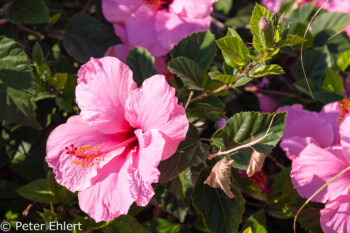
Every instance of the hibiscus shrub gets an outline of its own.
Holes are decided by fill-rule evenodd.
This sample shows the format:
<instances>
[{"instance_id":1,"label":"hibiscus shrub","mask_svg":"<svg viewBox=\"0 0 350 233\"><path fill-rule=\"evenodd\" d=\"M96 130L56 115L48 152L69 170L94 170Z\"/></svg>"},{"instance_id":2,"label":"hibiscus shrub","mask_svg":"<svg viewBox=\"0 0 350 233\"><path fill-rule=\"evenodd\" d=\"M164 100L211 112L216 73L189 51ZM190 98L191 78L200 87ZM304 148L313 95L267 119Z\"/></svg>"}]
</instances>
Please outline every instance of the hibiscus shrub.
<instances>
[{"instance_id":1,"label":"hibiscus shrub","mask_svg":"<svg viewBox=\"0 0 350 233\"><path fill-rule=\"evenodd\" d=\"M84 0L69 1L41 0L0 0L0 131L0 213L2 221L8 222L16 233L16 223L39 223L46 226L41 232L51 231L50 222L81 224L74 232L213 232L217 233L242 232L296 232L350 232L350 198L349 194L350 172L349 146L350 138L350 107L348 99L350 88L350 0L315 1L309 0L264 0L260 1L228 0Z\"/></svg>"}]
</instances>

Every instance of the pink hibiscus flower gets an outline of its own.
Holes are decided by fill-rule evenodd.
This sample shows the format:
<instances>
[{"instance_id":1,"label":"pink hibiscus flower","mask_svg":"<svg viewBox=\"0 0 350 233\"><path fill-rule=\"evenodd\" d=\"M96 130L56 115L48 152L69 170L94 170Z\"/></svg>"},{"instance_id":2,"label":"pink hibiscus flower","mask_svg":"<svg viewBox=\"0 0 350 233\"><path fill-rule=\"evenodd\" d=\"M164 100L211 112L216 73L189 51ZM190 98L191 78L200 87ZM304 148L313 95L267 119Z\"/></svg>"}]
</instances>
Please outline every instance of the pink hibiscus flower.
<instances>
[{"instance_id":1,"label":"pink hibiscus flower","mask_svg":"<svg viewBox=\"0 0 350 233\"><path fill-rule=\"evenodd\" d=\"M115 48L117 58L118 57L126 56L118 53L128 51L133 47L138 46L146 48L154 57L160 57L165 55L184 37L192 33L209 29L210 23L210 13L212 10L212 4L217 0L102 0L102 6L103 12L107 20L113 23L115 32L121 39L124 44L124 47Z\"/></svg>"},{"instance_id":2,"label":"pink hibiscus flower","mask_svg":"<svg viewBox=\"0 0 350 233\"><path fill-rule=\"evenodd\" d=\"M293 160L292 165L291 177L294 186L302 197L309 198L323 185L345 169L350 167L350 116L346 116L340 125L340 144L331 146L326 148L322 148L318 145L314 143L310 143L305 149L301 151L300 155ZM350 177L350 171L347 171L332 182L311 200L314 201L325 203L325 207L321 212L321 227L325 233L337 233L350 232L350 195L349 191Z\"/></svg>"},{"instance_id":3,"label":"pink hibiscus flower","mask_svg":"<svg viewBox=\"0 0 350 233\"><path fill-rule=\"evenodd\" d=\"M183 107L177 104L174 88L170 87L162 75L156 75L144 81L142 87L138 88L132 78L132 71L116 58L106 57L101 59L92 59L86 64L82 66L78 73L79 78L76 90L77 103L81 111L80 115L70 117L66 123L59 126L50 134L47 143L47 155L46 160L56 175L57 182L66 187L72 192L79 191L78 196L80 208L98 222L110 220L122 214L127 214L129 208L134 201L141 206L146 206L154 194L151 184L158 182L159 172L157 168L160 161L168 158L175 153L179 143L184 140L189 124Z\"/></svg>"},{"instance_id":4,"label":"pink hibiscus flower","mask_svg":"<svg viewBox=\"0 0 350 233\"><path fill-rule=\"evenodd\" d=\"M325 105L320 113L313 112L302 109L302 105L297 104L290 106L286 106L278 109L277 112L288 111L285 131L281 141L280 145L285 152L288 158L292 160L299 156L300 152L309 144L312 143L322 148L325 148L334 145L339 144L339 110L340 112L339 102L336 102Z\"/></svg>"}]
</instances>

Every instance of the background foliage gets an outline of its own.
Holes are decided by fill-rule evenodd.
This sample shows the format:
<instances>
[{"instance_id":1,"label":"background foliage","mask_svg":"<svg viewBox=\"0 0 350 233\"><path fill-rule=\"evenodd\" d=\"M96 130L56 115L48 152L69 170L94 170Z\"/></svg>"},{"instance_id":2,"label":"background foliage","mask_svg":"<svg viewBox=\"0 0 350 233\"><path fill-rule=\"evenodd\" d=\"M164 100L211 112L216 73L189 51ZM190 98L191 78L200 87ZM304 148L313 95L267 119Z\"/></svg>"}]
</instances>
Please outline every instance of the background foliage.
<instances>
[{"instance_id":1,"label":"background foliage","mask_svg":"<svg viewBox=\"0 0 350 233\"><path fill-rule=\"evenodd\" d=\"M275 115L271 129L272 134L253 148L267 156L262 172L249 179L245 174L252 152L252 148L246 148L227 154L227 160L233 160L230 188L235 197L231 199L222 190L212 188L204 183L212 168L223 156L207 160L208 155L247 143L264 135L272 119L272 114L261 114L257 93L264 94L276 100L276 107L298 103L303 104L305 108L317 111L325 104L344 98L348 90L343 80L350 72L350 43L346 35L339 35L331 40L327 39L350 22L350 15L322 11L311 25L312 29L306 36L304 59L305 68L315 98L312 99L306 85L299 56L301 39L312 15L316 10L314 3L305 4L296 10L292 10L293 0L285 0L281 10L287 17L283 23L263 7L255 4L254 0L219 0L214 6L211 31L193 34L183 39L168 55L169 82L177 89L179 103L185 105L191 93L195 95L186 111L191 124L185 141L181 143L176 154L159 165L161 175L159 184L154 184L156 195L146 208L133 206L127 216L121 216L108 223L96 223L79 209L76 194L57 184L44 159L47 136L54 128L79 112L75 102L76 73L80 66L92 57L102 57L109 46L121 43L114 34L112 25L106 22L101 11L101 2L97 0L54 1L32 0L0 0L0 133L0 218L13 224L17 221L45 223L53 220L83 223L84 232L245 232L292 232L292 217L305 200L298 196L290 181L290 162L277 144L283 133L286 113ZM140 87L145 79L156 73L154 59L148 51L142 48L135 48L128 54L127 63L134 73L134 79ZM312 203L301 213L298 232L321 232L319 225L319 210L322 206ZM273 41L268 43L258 26L263 15L273 23ZM224 128L218 130L215 122L221 118L229 119ZM261 77L267 77L268 81L261 89L251 87L264 84Z\"/></svg>"}]
</instances>

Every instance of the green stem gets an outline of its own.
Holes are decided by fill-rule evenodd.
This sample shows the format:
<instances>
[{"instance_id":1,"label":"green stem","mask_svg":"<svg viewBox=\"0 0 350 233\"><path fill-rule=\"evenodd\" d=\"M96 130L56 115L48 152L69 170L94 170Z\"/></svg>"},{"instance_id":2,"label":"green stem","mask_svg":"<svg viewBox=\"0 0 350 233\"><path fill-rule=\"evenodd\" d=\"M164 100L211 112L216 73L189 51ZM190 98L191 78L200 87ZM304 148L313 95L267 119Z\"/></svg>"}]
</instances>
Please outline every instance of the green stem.
<instances>
[{"instance_id":1,"label":"green stem","mask_svg":"<svg viewBox=\"0 0 350 233\"><path fill-rule=\"evenodd\" d=\"M346 172L350 170L350 166L343 170L326 183L320 188L308 199L307 200L299 209L294 219L293 225L294 233L296 233L296 221L298 216L304 207L320 192L325 188L331 183L339 177Z\"/></svg>"}]
</instances>

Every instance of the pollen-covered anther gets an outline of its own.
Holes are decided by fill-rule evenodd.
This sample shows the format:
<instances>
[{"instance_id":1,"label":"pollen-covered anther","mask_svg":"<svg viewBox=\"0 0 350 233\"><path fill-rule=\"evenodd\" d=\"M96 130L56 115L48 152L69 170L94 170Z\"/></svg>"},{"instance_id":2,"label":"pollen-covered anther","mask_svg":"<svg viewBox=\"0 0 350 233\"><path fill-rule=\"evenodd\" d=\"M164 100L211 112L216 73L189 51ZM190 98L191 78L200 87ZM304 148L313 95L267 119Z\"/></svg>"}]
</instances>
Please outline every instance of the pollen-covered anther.
<instances>
[{"instance_id":1,"label":"pollen-covered anther","mask_svg":"<svg viewBox=\"0 0 350 233\"><path fill-rule=\"evenodd\" d=\"M340 110L339 115L338 122L340 123L343 119L344 117L350 113L350 107L349 100L344 98L343 100L339 101Z\"/></svg>"},{"instance_id":2,"label":"pollen-covered anther","mask_svg":"<svg viewBox=\"0 0 350 233\"><path fill-rule=\"evenodd\" d=\"M73 156L71 157L75 157L70 160L72 165L77 165L82 167L91 167L95 165L99 165L101 163L100 162L104 161L107 156L107 155L102 149L103 145L94 146L90 145L84 146L80 146L76 147L72 144L70 147L66 147L66 154Z\"/></svg>"}]
</instances>

